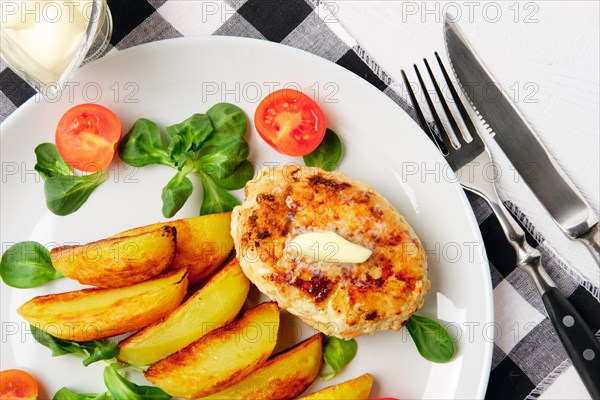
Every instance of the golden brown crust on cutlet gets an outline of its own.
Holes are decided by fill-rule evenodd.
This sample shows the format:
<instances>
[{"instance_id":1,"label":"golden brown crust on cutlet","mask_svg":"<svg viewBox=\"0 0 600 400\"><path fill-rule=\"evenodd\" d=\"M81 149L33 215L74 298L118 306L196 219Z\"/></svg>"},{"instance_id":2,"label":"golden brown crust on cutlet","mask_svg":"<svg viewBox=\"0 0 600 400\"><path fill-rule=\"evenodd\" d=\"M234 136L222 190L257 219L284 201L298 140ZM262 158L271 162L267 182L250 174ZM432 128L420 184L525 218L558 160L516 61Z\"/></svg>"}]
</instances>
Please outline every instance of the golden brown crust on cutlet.
<instances>
[{"instance_id":1,"label":"golden brown crust on cutlet","mask_svg":"<svg viewBox=\"0 0 600 400\"><path fill-rule=\"evenodd\" d=\"M246 201L234 210L232 217L232 235L235 241L240 265L250 280L282 307L301 318L310 325L326 333L348 338L384 329L400 329L411 314L422 306L429 283L424 249L413 230L387 201L366 184L354 181L339 172L328 172L313 168L294 166L264 171L261 177L246 186ZM372 255L367 261L357 264L335 262L335 248L331 247L328 262L311 260L294 253L286 244L297 235L316 231L333 231L348 240L372 250Z\"/></svg>"}]
</instances>

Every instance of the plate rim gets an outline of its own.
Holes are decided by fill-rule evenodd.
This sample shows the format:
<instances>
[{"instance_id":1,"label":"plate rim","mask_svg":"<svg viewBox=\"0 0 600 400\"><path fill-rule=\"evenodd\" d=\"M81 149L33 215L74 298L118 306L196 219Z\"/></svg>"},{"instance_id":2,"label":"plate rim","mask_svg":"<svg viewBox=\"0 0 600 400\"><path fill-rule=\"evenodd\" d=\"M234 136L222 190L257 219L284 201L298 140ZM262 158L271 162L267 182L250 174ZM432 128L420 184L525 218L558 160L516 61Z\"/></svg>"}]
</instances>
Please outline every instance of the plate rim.
<instances>
[{"instance_id":1,"label":"plate rim","mask_svg":"<svg viewBox=\"0 0 600 400\"><path fill-rule=\"evenodd\" d=\"M391 102L396 107L410 120L414 127L421 129L408 113L386 94L364 79L347 69L327 59L306 50L275 42L260 39L234 36L205 36L199 37L185 36L187 37L170 38L144 43L120 50L110 52L101 58L81 66L70 79L75 79L81 73L93 68L101 68L103 64L109 63L114 59L132 53L140 51L151 51L155 48L167 47L173 43L179 44L183 42L196 43L224 41L222 42L246 42L253 46L271 47L276 51L286 51L299 54L303 57L311 58L315 62L333 65L338 73L346 75L346 78L359 82L382 99L381 101ZM495 322L494 311L493 286L491 280L491 271L486 266L487 262L485 245L475 215L466 195L457 178L452 183L460 201L463 211L469 222L469 228L477 239L482 250L479 257L483 268L482 272L484 280L486 301L485 315L490 323ZM481 361L485 367L480 376L477 392L477 398L484 398L490 378L494 341L488 341ZM22 114L26 115L28 111L42 94L36 93L8 116L0 125L0 138L4 139L8 135L4 132L11 131L10 126L17 123ZM445 163L444 158L429 140L424 140L430 147L432 156L439 162ZM425 135L414 135L421 140L427 139Z\"/></svg>"}]
</instances>

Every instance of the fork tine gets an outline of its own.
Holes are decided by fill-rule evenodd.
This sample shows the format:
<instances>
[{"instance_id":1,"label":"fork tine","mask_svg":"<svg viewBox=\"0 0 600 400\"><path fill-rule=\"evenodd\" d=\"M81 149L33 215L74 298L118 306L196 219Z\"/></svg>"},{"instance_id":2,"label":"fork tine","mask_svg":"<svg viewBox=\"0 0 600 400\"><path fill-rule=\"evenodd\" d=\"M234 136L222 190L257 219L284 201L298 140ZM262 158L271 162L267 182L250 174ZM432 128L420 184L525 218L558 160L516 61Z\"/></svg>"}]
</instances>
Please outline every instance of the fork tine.
<instances>
[{"instance_id":1,"label":"fork tine","mask_svg":"<svg viewBox=\"0 0 600 400\"><path fill-rule=\"evenodd\" d=\"M443 109L449 122L452 129L458 141L459 145L463 146L466 141L450 109L440 88L429 64L427 60L423 59L425 65L427 70L436 92L440 100Z\"/></svg>"},{"instance_id":2,"label":"fork tine","mask_svg":"<svg viewBox=\"0 0 600 400\"><path fill-rule=\"evenodd\" d=\"M423 130L427 133L430 138L440 149L443 154L447 154L447 150L443 142L439 138L431 129L426 120L419 104L417 101L416 96L408 79L404 70L401 70L402 77L407 88L412 104L414 108L420 124Z\"/></svg>"},{"instance_id":3,"label":"fork tine","mask_svg":"<svg viewBox=\"0 0 600 400\"><path fill-rule=\"evenodd\" d=\"M422 129L426 131L427 134L432 133L428 125L420 107L416 101L416 97L413 91L409 81L404 70L400 70L405 84L407 88L409 95L417 116Z\"/></svg>"},{"instance_id":4,"label":"fork tine","mask_svg":"<svg viewBox=\"0 0 600 400\"><path fill-rule=\"evenodd\" d=\"M419 71L417 66L415 64L414 69L416 73L421 87L425 96L425 98L436 125L442 137L441 140L444 144L445 150L441 150L444 155L448 155L454 148L452 141L450 137L445 129L435 108L431 98L428 93L427 88Z\"/></svg>"},{"instance_id":5,"label":"fork tine","mask_svg":"<svg viewBox=\"0 0 600 400\"><path fill-rule=\"evenodd\" d=\"M450 77L438 53L435 51L435 56L443 75L446 82L450 90L451 94L468 131L471 136L472 140L481 140L478 133L473 122L456 90L456 89L450 78Z\"/></svg>"}]
</instances>

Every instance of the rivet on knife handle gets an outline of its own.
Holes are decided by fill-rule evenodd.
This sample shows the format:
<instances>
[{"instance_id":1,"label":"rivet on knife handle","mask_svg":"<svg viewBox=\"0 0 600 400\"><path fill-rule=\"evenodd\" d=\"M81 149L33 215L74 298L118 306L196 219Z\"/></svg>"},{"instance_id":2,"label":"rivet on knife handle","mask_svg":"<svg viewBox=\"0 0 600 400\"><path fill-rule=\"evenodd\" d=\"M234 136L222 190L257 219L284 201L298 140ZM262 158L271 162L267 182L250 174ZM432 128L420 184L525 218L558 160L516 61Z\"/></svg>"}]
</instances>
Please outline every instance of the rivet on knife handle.
<instances>
[{"instance_id":1,"label":"rivet on knife handle","mask_svg":"<svg viewBox=\"0 0 600 400\"><path fill-rule=\"evenodd\" d=\"M579 374L592 399L600 399L600 343L594 335L581 316L556 287L548 289L543 295L542 298L550 319L561 340L568 355Z\"/></svg>"}]
</instances>

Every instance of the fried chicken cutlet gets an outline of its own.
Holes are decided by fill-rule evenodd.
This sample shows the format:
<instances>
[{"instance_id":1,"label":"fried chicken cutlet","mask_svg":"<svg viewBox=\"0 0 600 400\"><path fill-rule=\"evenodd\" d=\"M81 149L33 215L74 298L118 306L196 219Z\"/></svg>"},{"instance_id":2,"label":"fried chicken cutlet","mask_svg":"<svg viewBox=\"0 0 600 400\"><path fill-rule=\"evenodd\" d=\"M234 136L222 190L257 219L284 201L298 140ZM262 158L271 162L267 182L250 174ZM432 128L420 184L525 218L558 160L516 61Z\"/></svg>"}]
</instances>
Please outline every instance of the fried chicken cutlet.
<instances>
[{"instance_id":1,"label":"fried chicken cutlet","mask_svg":"<svg viewBox=\"0 0 600 400\"><path fill-rule=\"evenodd\" d=\"M327 334L347 339L388 329L400 329L414 312L421 308L429 286L425 251L412 228L390 203L367 184L355 181L338 172L327 172L313 167L288 166L281 168L264 169L260 176L247 184L245 188L246 200L233 210L231 232L236 244L237 256L244 273L267 296L314 328ZM336 263L334 252L331 259L319 260L289 250L291 241L297 236L310 232L334 232L349 241L373 251L368 259L360 263Z\"/></svg>"}]
</instances>

